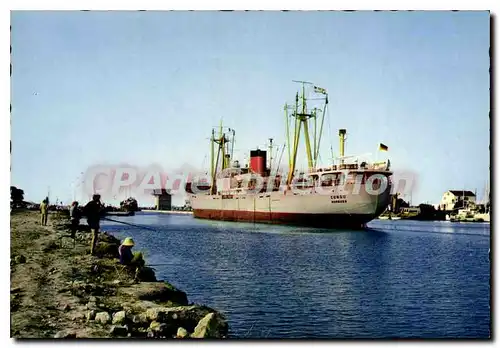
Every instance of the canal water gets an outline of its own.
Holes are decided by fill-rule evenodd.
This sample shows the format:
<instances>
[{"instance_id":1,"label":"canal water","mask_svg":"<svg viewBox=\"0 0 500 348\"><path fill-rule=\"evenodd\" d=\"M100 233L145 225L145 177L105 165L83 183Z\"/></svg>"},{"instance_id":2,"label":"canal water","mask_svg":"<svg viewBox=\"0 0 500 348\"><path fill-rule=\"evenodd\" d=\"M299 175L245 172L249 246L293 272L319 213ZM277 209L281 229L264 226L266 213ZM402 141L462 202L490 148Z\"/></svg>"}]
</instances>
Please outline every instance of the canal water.
<instances>
[{"instance_id":1,"label":"canal water","mask_svg":"<svg viewBox=\"0 0 500 348\"><path fill-rule=\"evenodd\" d=\"M226 315L229 321L231 338L389 338L394 337L417 338L486 338L490 336L490 225L481 223L465 223L374 220L366 231L336 231L297 227L209 221L195 219L190 215L139 213L135 216L116 218L125 222L144 225L157 230L153 231L104 221L102 228L120 238L132 236L136 243L135 249L144 251L148 264L155 264L157 278L167 280L187 293L190 301L207 305L217 309Z\"/></svg>"}]
</instances>

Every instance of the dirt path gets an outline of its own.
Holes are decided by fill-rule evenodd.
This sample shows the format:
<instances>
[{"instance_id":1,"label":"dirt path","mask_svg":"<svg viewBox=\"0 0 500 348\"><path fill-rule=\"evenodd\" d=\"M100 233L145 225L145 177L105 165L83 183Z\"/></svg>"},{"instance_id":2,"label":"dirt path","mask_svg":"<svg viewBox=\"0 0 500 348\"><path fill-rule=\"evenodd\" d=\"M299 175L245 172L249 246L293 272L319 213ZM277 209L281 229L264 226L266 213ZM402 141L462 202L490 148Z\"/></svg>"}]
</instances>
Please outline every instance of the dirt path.
<instances>
[{"instance_id":1,"label":"dirt path","mask_svg":"<svg viewBox=\"0 0 500 348\"><path fill-rule=\"evenodd\" d=\"M11 338L80 338L129 337L171 338L180 337L205 338L227 337L227 322L224 316L209 307L189 303L185 293L166 282L157 280L151 268L143 267L139 275L139 282L134 281L135 270L120 264L117 259L119 240L108 234L101 233L95 256L89 255L91 237L84 225L74 241L69 235L66 218L51 213L48 226L40 226L38 212L23 211L11 213Z\"/></svg>"},{"instance_id":2,"label":"dirt path","mask_svg":"<svg viewBox=\"0 0 500 348\"><path fill-rule=\"evenodd\" d=\"M67 290L69 285L78 278L79 268L92 265L92 257L84 254L88 246L81 242L73 243L72 239L59 237L67 235L67 231L57 232L54 227L54 216L49 217L49 223L47 227L39 225L39 214L35 212L19 212L11 215L11 337L32 338L54 337L57 331L69 329L81 331L85 308L78 297L73 295ZM87 329L81 334L90 334Z\"/></svg>"}]
</instances>

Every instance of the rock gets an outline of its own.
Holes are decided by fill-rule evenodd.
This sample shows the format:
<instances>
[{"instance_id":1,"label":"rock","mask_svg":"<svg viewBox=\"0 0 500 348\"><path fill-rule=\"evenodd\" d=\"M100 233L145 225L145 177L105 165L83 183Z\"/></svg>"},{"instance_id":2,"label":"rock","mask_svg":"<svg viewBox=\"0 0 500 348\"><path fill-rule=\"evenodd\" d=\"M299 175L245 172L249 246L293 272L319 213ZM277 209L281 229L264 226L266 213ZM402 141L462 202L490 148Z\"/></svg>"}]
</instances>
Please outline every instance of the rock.
<instances>
[{"instance_id":1,"label":"rock","mask_svg":"<svg viewBox=\"0 0 500 348\"><path fill-rule=\"evenodd\" d=\"M124 326L118 325L113 325L111 328L109 333L114 336L127 336L129 330L127 325L122 325Z\"/></svg>"},{"instance_id":2,"label":"rock","mask_svg":"<svg viewBox=\"0 0 500 348\"><path fill-rule=\"evenodd\" d=\"M155 307L147 309L147 310L145 314L146 318L150 321L162 321L164 320L166 311L165 310L163 307Z\"/></svg>"},{"instance_id":3,"label":"rock","mask_svg":"<svg viewBox=\"0 0 500 348\"><path fill-rule=\"evenodd\" d=\"M152 268L148 267L142 267L137 275L137 278L142 282L155 282L157 281L154 270Z\"/></svg>"},{"instance_id":4,"label":"rock","mask_svg":"<svg viewBox=\"0 0 500 348\"><path fill-rule=\"evenodd\" d=\"M126 317L126 312L124 311L120 311L113 314L112 324L117 324L119 325L124 324L127 318Z\"/></svg>"},{"instance_id":5,"label":"rock","mask_svg":"<svg viewBox=\"0 0 500 348\"><path fill-rule=\"evenodd\" d=\"M151 323L149 327L152 331L159 331L160 328L162 323L155 321L151 322Z\"/></svg>"},{"instance_id":6,"label":"rock","mask_svg":"<svg viewBox=\"0 0 500 348\"><path fill-rule=\"evenodd\" d=\"M118 279L114 280L113 280L112 284L117 286L122 284L122 282Z\"/></svg>"},{"instance_id":7,"label":"rock","mask_svg":"<svg viewBox=\"0 0 500 348\"><path fill-rule=\"evenodd\" d=\"M95 319L96 314L95 310L91 310L87 312L86 317L87 321L90 321Z\"/></svg>"},{"instance_id":8,"label":"rock","mask_svg":"<svg viewBox=\"0 0 500 348\"><path fill-rule=\"evenodd\" d=\"M57 332L54 338L67 338L65 339L72 338L76 338L76 333L69 331L63 331L65 330Z\"/></svg>"},{"instance_id":9,"label":"rock","mask_svg":"<svg viewBox=\"0 0 500 348\"><path fill-rule=\"evenodd\" d=\"M149 337L164 337L168 335L167 328L168 330L167 324L158 322L156 321L152 321L149 327L148 338ZM154 334L151 336L149 334L150 333Z\"/></svg>"},{"instance_id":10,"label":"rock","mask_svg":"<svg viewBox=\"0 0 500 348\"><path fill-rule=\"evenodd\" d=\"M21 288L19 287L15 287L10 289L11 293L17 293L21 291Z\"/></svg>"},{"instance_id":11,"label":"rock","mask_svg":"<svg viewBox=\"0 0 500 348\"><path fill-rule=\"evenodd\" d=\"M15 256L14 260L16 264L25 263L26 261L26 260L25 256L21 255L16 255L18 256Z\"/></svg>"},{"instance_id":12,"label":"rock","mask_svg":"<svg viewBox=\"0 0 500 348\"><path fill-rule=\"evenodd\" d=\"M149 321L147 317L146 313L141 313L137 315L135 315L133 316L132 321L134 324L140 325L144 325L149 324Z\"/></svg>"},{"instance_id":13,"label":"rock","mask_svg":"<svg viewBox=\"0 0 500 348\"><path fill-rule=\"evenodd\" d=\"M141 300L150 301L165 302L169 301L179 305L188 305L188 301L186 293L176 288L170 284L161 282L143 282L126 288L122 288L118 289L120 293L133 296Z\"/></svg>"},{"instance_id":14,"label":"rock","mask_svg":"<svg viewBox=\"0 0 500 348\"><path fill-rule=\"evenodd\" d=\"M110 322L111 320L111 316L106 312L100 312L95 315L95 322L103 324L106 324Z\"/></svg>"},{"instance_id":15,"label":"rock","mask_svg":"<svg viewBox=\"0 0 500 348\"><path fill-rule=\"evenodd\" d=\"M97 302L89 302L86 304L86 308L90 310L97 310L98 308L97 304L95 303Z\"/></svg>"},{"instance_id":16,"label":"rock","mask_svg":"<svg viewBox=\"0 0 500 348\"><path fill-rule=\"evenodd\" d=\"M82 312L76 312L71 315L71 318L73 321L82 320L86 317Z\"/></svg>"},{"instance_id":17,"label":"rock","mask_svg":"<svg viewBox=\"0 0 500 348\"><path fill-rule=\"evenodd\" d=\"M94 296L90 296L89 298L89 302L93 302L97 303L97 298Z\"/></svg>"},{"instance_id":18,"label":"rock","mask_svg":"<svg viewBox=\"0 0 500 348\"><path fill-rule=\"evenodd\" d=\"M215 311L208 307L196 305L188 306L167 307L150 303L148 308L146 308L145 314L148 320L167 324L168 328L165 337L175 337L178 327L181 327L185 329L189 332L193 332L196 327L199 323L206 315ZM220 314L216 313L215 322L220 323L220 329L217 329L221 332L219 336L227 335L227 324L224 317Z\"/></svg>"},{"instance_id":19,"label":"rock","mask_svg":"<svg viewBox=\"0 0 500 348\"><path fill-rule=\"evenodd\" d=\"M70 306L69 304L64 304L63 306L62 304L61 310L63 311L67 311L72 308Z\"/></svg>"},{"instance_id":20,"label":"rock","mask_svg":"<svg viewBox=\"0 0 500 348\"><path fill-rule=\"evenodd\" d=\"M187 330L181 327L179 327L177 331L177 333L176 337L179 338L184 338L188 336L188 334Z\"/></svg>"},{"instance_id":21,"label":"rock","mask_svg":"<svg viewBox=\"0 0 500 348\"><path fill-rule=\"evenodd\" d=\"M200 320L194 331L190 336L192 338L224 338L227 334L227 323L223 319L212 312L212 313L207 314L204 318Z\"/></svg>"}]
</instances>

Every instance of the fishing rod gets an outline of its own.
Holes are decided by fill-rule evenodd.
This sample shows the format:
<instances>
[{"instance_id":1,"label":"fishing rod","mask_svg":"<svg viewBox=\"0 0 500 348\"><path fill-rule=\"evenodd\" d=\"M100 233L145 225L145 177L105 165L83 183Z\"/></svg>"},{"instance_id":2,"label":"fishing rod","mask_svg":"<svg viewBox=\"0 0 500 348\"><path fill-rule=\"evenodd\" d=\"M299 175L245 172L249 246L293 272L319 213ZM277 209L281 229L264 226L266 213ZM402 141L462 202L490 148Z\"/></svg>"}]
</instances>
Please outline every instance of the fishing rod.
<instances>
[{"instance_id":1,"label":"fishing rod","mask_svg":"<svg viewBox=\"0 0 500 348\"><path fill-rule=\"evenodd\" d=\"M148 229L153 231L157 231L158 230L147 226L135 224L125 222L117 220L115 220L103 217L103 218L101 219L110 221L127 225L134 227L136 227L144 229Z\"/></svg>"}]
</instances>

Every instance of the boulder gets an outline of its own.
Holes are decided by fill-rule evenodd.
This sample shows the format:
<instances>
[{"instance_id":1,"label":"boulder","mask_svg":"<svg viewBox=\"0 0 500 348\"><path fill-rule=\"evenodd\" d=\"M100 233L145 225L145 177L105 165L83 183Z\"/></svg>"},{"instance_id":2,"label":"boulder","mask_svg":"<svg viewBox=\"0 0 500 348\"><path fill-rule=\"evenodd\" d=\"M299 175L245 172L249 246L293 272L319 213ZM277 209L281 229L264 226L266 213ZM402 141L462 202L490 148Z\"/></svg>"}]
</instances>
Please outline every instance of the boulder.
<instances>
[{"instance_id":1,"label":"boulder","mask_svg":"<svg viewBox=\"0 0 500 348\"><path fill-rule=\"evenodd\" d=\"M190 336L192 338L224 338L227 334L227 323L219 316L212 312L208 314L203 318L199 322L194 331Z\"/></svg>"},{"instance_id":2,"label":"boulder","mask_svg":"<svg viewBox=\"0 0 500 348\"><path fill-rule=\"evenodd\" d=\"M124 294L138 298L140 300L163 302L170 302L181 305L187 305L188 301L186 293L165 282L142 282L126 288L120 288L119 291Z\"/></svg>"},{"instance_id":3,"label":"boulder","mask_svg":"<svg viewBox=\"0 0 500 348\"><path fill-rule=\"evenodd\" d=\"M189 332L193 332L195 328L199 323L200 320L204 318L208 314L214 312L214 310L208 307L196 305L187 306L167 307L159 305L147 308L145 313L148 320L152 321L156 321L168 324L168 326L174 328L183 327ZM220 314L216 314L217 322L221 322L222 334L220 335L225 335L227 331L227 324L224 317ZM175 330L172 334L173 335L177 334Z\"/></svg>"},{"instance_id":4,"label":"boulder","mask_svg":"<svg viewBox=\"0 0 500 348\"><path fill-rule=\"evenodd\" d=\"M148 308L145 313L145 317L150 321L164 321L166 310L164 307L155 307L151 308Z\"/></svg>"},{"instance_id":5,"label":"boulder","mask_svg":"<svg viewBox=\"0 0 500 348\"><path fill-rule=\"evenodd\" d=\"M116 324L120 325L125 323L127 318L126 317L126 312L124 311L120 311L113 314L112 324Z\"/></svg>"},{"instance_id":6,"label":"boulder","mask_svg":"<svg viewBox=\"0 0 500 348\"><path fill-rule=\"evenodd\" d=\"M147 313L141 313L133 316L132 321L135 324L140 326L144 326L150 323L146 314Z\"/></svg>"},{"instance_id":7,"label":"boulder","mask_svg":"<svg viewBox=\"0 0 500 348\"><path fill-rule=\"evenodd\" d=\"M142 267L138 273L137 276L138 280L142 282L155 282L157 281L154 270L152 268L148 267Z\"/></svg>"},{"instance_id":8,"label":"boulder","mask_svg":"<svg viewBox=\"0 0 500 348\"><path fill-rule=\"evenodd\" d=\"M103 324L108 324L111 320L111 316L106 312L100 312L95 315L95 322Z\"/></svg>"},{"instance_id":9,"label":"boulder","mask_svg":"<svg viewBox=\"0 0 500 348\"><path fill-rule=\"evenodd\" d=\"M163 328L164 328L166 324L155 321L152 321L149 327L152 331L159 331Z\"/></svg>"},{"instance_id":10,"label":"boulder","mask_svg":"<svg viewBox=\"0 0 500 348\"><path fill-rule=\"evenodd\" d=\"M153 321L150 325L148 331L148 337L154 337L154 338L171 336L173 334L168 332L168 328L167 324L158 322L157 321Z\"/></svg>"},{"instance_id":11,"label":"boulder","mask_svg":"<svg viewBox=\"0 0 500 348\"><path fill-rule=\"evenodd\" d=\"M110 335L115 336L128 336L129 330L127 325L113 325L110 330Z\"/></svg>"},{"instance_id":12,"label":"boulder","mask_svg":"<svg viewBox=\"0 0 500 348\"><path fill-rule=\"evenodd\" d=\"M189 335L186 329L185 329L181 327L179 327L177 331L177 333L176 337L179 338L184 338L188 336Z\"/></svg>"}]
</instances>

